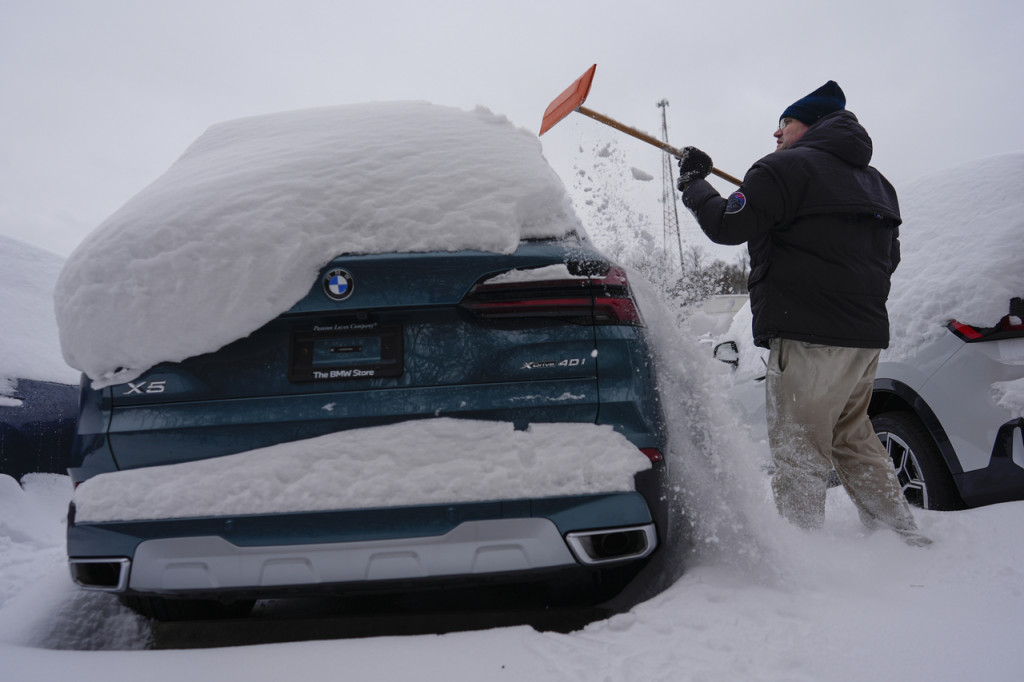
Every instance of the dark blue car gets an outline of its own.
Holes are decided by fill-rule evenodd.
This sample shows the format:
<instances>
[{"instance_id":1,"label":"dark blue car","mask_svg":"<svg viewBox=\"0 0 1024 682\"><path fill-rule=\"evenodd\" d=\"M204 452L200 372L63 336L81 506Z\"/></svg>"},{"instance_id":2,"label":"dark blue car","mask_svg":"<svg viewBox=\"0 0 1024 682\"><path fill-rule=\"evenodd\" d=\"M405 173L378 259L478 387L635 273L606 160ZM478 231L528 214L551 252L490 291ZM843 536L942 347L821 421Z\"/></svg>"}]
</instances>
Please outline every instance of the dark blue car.
<instances>
[{"instance_id":1,"label":"dark blue car","mask_svg":"<svg viewBox=\"0 0 1024 682\"><path fill-rule=\"evenodd\" d=\"M365 590L403 590L488 581L572 585L599 601L620 591L665 543L668 522L663 423L641 316L624 273L580 237L525 242L508 255L472 251L339 256L323 268L308 294L288 311L255 332L212 353L156 366L134 381L96 391L85 384L69 474L77 485L97 475L159 467L171 477L181 466L354 429L440 418L511 423L518 430L537 424L591 425L613 430L647 458L633 489L426 504L157 518L82 519L71 503L67 543L72 576L84 588L115 592L140 613L164 619L246 610L256 599ZM487 443L473 442L478 458L489 458ZM457 483L471 492L473 479Z\"/></svg>"},{"instance_id":2,"label":"dark blue car","mask_svg":"<svg viewBox=\"0 0 1024 682\"><path fill-rule=\"evenodd\" d=\"M6 474L18 480L28 473L66 473L74 434L78 403L78 391L75 386L47 381L19 379L7 400L0 401L0 474Z\"/></svg>"}]
</instances>

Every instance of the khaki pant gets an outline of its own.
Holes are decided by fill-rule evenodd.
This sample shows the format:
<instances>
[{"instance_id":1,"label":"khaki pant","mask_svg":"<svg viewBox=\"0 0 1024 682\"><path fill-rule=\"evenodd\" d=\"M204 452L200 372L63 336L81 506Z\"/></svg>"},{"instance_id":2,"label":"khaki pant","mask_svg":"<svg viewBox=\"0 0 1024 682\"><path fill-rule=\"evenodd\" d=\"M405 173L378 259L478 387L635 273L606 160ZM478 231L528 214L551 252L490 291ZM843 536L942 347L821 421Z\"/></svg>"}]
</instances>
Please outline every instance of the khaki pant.
<instances>
[{"instance_id":1,"label":"khaki pant","mask_svg":"<svg viewBox=\"0 0 1024 682\"><path fill-rule=\"evenodd\" d=\"M880 351L876 349L847 348L812 344L786 339L772 339L766 385L768 433L774 465L772 486L777 507L783 517L804 528L819 528L824 520L828 473L833 467L858 510L862 521L869 528L887 527L900 532L914 531L916 524L899 486L892 462L873 430L867 412Z\"/></svg>"}]
</instances>

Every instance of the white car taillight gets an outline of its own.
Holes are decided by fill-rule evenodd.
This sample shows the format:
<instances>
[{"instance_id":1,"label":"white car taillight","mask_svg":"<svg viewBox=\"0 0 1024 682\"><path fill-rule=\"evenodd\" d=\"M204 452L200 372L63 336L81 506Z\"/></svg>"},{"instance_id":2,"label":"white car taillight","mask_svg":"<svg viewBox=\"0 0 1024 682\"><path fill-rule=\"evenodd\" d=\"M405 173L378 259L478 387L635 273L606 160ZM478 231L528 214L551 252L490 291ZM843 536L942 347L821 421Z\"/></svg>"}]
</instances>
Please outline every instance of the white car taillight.
<instances>
[{"instance_id":1,"label":"white car taillight","mask_svg":"<svg viewBox=\"0 0 1024 682\"><path fill-rule=\"evenodd\" d=\"M1024 336L1024 299L1018 297L1010 300L1010 313L1002 318L994 327L980 327L963 323L955 319L950 321L946 327L966 342L975 342L1019 337Z\"/></svg>"}]
</instances>

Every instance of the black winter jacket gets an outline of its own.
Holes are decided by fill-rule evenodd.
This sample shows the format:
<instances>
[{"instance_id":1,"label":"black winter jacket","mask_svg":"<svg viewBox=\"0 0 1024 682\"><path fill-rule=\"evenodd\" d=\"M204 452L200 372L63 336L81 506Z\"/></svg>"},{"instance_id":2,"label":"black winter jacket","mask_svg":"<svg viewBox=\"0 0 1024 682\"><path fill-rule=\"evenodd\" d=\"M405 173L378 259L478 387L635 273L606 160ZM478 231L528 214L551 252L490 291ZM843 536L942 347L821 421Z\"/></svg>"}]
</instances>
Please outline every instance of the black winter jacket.
<instances>
[{"instance_id":1,"label":"black winter jacket","mask_svg":"<svg viewBox=\"0 0 1024 682\"><path fill-rule=\"evenodd\" d=\"M890 339L886 305L892 273L900 261L898 230L901 221L895 189L878 171L868 165L872 154L872 140L850 111L838 111L819 120L790 148L763 157L748 171L739 190L725 199L704 179L687 184L682 198L712 242L733 245L748 243L751 269L748 284L753 315L753 332L756 345L767 347L773 336L843 347L886 348Z\"/></svg>"}]
</instances>

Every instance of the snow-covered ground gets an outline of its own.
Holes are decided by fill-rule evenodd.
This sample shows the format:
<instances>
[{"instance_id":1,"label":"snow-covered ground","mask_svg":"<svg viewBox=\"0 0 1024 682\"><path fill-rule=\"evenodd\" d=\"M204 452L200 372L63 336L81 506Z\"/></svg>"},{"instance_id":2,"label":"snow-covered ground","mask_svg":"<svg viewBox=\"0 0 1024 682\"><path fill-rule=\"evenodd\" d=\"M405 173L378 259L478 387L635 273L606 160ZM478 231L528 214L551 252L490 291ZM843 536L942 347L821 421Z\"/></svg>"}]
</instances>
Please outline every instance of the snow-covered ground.
<instances>
[{"instance_id":1,"label":"snow-covered ground","mask_svg":"<svg viewBox=\"0 0 1024 682\"><path fill-rule=\"evenodd\" d=\"M115 597L75 589L66 568L62 529L71 487L67 477L35 474L18 483L0 475L0 676L4 680L175 681L186 680L442 680L449 682L492 680L651 680L736 681L1019 680L1022 676L1015 648L1024 630L1024 501L953 513L914 511L922 531L936 542L926 549L908 547L889 532L866 533L844 492L831 490L825 529L809 534L778 520L762 468L766 445L751 435L723 397L726 378L701 344L681 332L657 290L631 274L657 356L658 373L670 428L668 452L681 520L695 543L691 552L666 550L653 580L666 588L625 612L566 635L519 626L431 635L358 638L180 651L150 649L153 624L120 606ZM135 312L142 346L149 337L143 324L151 313L134 299L205 292L182 270L191 253L229 262L224 252L204 242L200 229L150 227L163 245L148 256L116 215L74 256L56 296L69 334L64 353L107 381L121 363L96 344L105 321L74 316L73 300L98 316L105 295L122 329ZM562 206L560 195L541 182L530 207L509 198L495 219L528 230L538 226L535 206ZM526 150L520 163L500 167L507 188L510 169L528 171L540 148L491 113L475 112L479 125ZM218 145L246 128L283 120L258 119L236 127L221 127L182 160L205 158L226 173L238 156L217 154ZM372 187L384 177L406 180L404 159L438 150L398 146L392 167L360 168L359 179ZM260 298L269 261L257 259L236 294ZM311 211L304 236L325 254L338 247L324 240L318 211ZM173 336L154 356L139 356L135 369L197 349L181 347ZM289 239L276 244L294 258L292 266L315 272L317 261L289 249L304 240ZM130 267L125 297L105 289L118 263ZM289 303L282 298L257 315L234 319L228 337ZM131 214L148 198L176 210L192 210L159 194L159 186L124 210ZM271 220L267 232L240 232L238 238L273 246ZM226 286L228 270L198 268L199 275ZM104 234L119 234L125 251L112 252L110 244ZM575 453L581 460L598 446L583 441ZM0 340L3 350L22 342L5 334ZM286 159L269 152L266 170ZM436 249L438 235L418 232ZM295 187L277 184L292 201ZM413 217L430 214L417 201ZM218 343L212 331L200 343ZM169 183L184 185L171 169ZM476 233L467 228L458 232L459 239ZM196 310L178 304L183 317ZM51 340L45 352L57 355ZM506 249L499 239L490 248Z\"/></svg>"}]
</instances>

